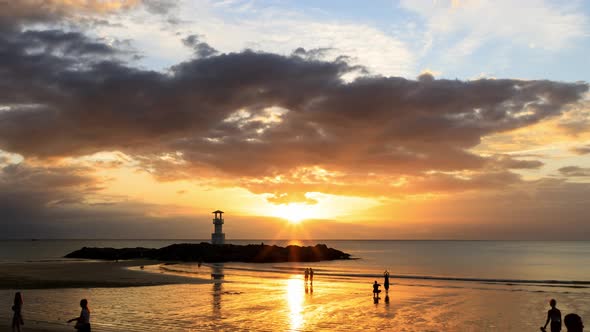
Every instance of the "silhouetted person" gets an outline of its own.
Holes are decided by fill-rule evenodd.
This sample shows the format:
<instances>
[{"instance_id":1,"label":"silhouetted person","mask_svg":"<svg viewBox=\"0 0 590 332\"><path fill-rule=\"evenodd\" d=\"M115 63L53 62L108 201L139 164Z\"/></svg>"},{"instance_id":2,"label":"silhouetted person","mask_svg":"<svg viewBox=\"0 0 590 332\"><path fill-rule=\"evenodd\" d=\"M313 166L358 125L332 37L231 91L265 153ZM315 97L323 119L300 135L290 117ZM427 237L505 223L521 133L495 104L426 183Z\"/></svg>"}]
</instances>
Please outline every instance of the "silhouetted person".
<instances>
[{"instance_id":1,"label":"silhouetted person","mask_svg":"<svg viewBox=\"0 0 590 332\"><path fill-rule=\"evenodd\" d=\"M374 299L376 297L378 298L381 291L379 288L381 286L375 279L373 286L373 295Z\"/></svg>"},{"instance_id":2,"label":"silhouetted person","mask_svg":"<svg viewBox=\"0 0 590 332\"><path fill-rule=\"evenodd\" d=\"M312 268L309 268L309 274L310 282L313 283L313 280L314 272Z\"/></svg>"},{"instance_id":3,"label":"silhouetted person","mask_svg":"<svg viewBox=\"0 0 590 332\"><path fill-rule=\"evenodd\" d=\"M386 291L387 292L388 292L390 284L389 279L389 272L386 270L384 273L384 287Z\"/></svg>"},{"instance_id":4,"label":"silhouetted person","mask_svg":"<svg viewBox=\"0 0 590 332\"><path fill-rule=\"evenodd\" d=\"M72 319L68 320L68 323L75 321L76 321L74 328L80 332L91 332L90 317L90 311L88 307L88 302L85 298L80 301L80 306L82 309L80 313L80 316Z\"/></svg>"},{"instance_id":5,"label":"silhouetted person","mask_svg":"<svg viewBox=\"0 0 590 332\"><path fill-rule=\"evenodd\" d=\"M556 307L556 300L551 298L550 303L551 308L548 312L547 315L547 319L545 324L542 328L541 326L541 331L546 331L546 328L550 321L551 322L550 329L551 327L551 332L557 332L561 331L562 324L561 319L561 312Z\"/></svg>"},{"instance_id":6,"label":"silhouetted person","mask_svg":"<svg viewBox=\"0 0 590 332\"><path fill-rule=\"evenodd\" d=\"M305 282L307 282L309 277L309 270L307 267L304 272L304 278Z\"/></svg>"},{"instance_id":7,"label":"silhouetted person","mask_svg":"<svg viewBox=\"0 0 590 332\"><path fill-rule=\"evenodd\" d=\"M580 316L574 313L569 313L571 314L567 314L564 318L564 323L566 327L568 332L583 332L584 326L582 320Z\"/></svg>"},{"instance_id":8,"label":"silhouetted person","mask_svg":"<svg viewBox=\"0 0 590 332\"><path fill-rule=\"evenodd\" d=\"M22 296L20 292L16 292L15 295L14 299L14 303L12 307L13 312L12 327L13 332L16 331L20 332L21 331L21 327L24 323L22 316L22 311L23 301Z\"/></svg>"}]
</instances>

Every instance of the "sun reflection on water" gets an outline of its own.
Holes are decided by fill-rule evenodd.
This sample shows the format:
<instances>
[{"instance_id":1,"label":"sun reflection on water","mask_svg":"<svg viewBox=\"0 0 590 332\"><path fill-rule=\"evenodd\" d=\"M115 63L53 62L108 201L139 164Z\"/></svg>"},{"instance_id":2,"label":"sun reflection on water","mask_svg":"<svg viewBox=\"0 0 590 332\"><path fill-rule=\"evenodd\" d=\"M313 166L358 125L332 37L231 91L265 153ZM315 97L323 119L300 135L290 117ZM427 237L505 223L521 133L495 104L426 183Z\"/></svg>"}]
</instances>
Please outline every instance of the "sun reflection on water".
<instances>
[{"instance_id":1,"label":"sun reflection on water","mask_svg":"<svg viewBox=\"0 0 590 332\"><path fill-rule=\"evenodd\" d=\"M291 330L299 330L304 323L303 314L304 290L304 284L303 280L296 276L292 276L287 282L287 301L289 306L289 310L290 326Z\"/></svg>"}]
</instances>

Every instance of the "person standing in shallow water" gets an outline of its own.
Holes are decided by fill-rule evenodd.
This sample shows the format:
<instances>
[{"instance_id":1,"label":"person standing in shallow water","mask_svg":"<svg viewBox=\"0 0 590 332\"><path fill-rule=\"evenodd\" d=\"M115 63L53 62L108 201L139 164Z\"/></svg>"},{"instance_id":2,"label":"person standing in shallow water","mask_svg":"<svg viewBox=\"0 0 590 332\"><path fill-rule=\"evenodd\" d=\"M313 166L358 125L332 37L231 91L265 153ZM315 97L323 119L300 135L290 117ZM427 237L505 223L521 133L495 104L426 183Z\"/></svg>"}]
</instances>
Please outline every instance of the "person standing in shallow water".
<instances>
[{"instance_id":1,"label":"person standing in shallow water","mask_svg":"<svg viewBox=\"0 0 590 332\"><path fill-rule=\"evenodd\" d=\"M381 286L375 279L373 286L373 296L374 298L378 298L381 291L379 288Z\"/></svg>"},{"instance_id":2,"label":"person standing in shallow water","mask_svg":"<svg viewBox=\"0 0 590 332\"><path fill-rule=\"evenodd\" d=\"M386 292L388 293L389 288L390 284L389 279L389 272L386 270L384 273L384 287Z\"/></svg>"},{"instance_id":3,"label":"person standing in shallow water","mask_svg":"<svg viewBox=\"0 0 590 332\"><path fill-rule=\"evenodd\" d=\"M76 321L76 324L74 328L80 332L91 332L90 317L90 311L88 307L88 302L85 298L80 301L80 306L82 309L79 317L73 318L69 320L68 319L68 323L75 321Z\"/></svg>"},{"instance_id":4,"label":"person standing in shallow water","mask_svg":"<svg viewBox=\"0 0 590 332\"><path fill-rule=\"evenodd\" d=\"M557 332L561 331L562 324L561 321L561 314L560 310L556 308L556 300L551 298L550 303L551 309L548 311L547 315L547 319L545 324L542 328L541 326L541 331L545 332L546 330L547 325L551 322L550 328L552 332Z\"/></svg>"},{"instance_id":5,"label":"person standing in shallow water","mask_svg":"<svg viewBox=\"0 0 590 332\"><path fill-rule=\"evenodd\" d=\"M12 307L13 313L12 326L12 330L13 332L17 331L19 332L21 331L21 327L24 323L22 316L22 309L23 301L22 296L20 292L16 292L15 295L14 299L14 303Z\"/></svg>"}]
</instances>

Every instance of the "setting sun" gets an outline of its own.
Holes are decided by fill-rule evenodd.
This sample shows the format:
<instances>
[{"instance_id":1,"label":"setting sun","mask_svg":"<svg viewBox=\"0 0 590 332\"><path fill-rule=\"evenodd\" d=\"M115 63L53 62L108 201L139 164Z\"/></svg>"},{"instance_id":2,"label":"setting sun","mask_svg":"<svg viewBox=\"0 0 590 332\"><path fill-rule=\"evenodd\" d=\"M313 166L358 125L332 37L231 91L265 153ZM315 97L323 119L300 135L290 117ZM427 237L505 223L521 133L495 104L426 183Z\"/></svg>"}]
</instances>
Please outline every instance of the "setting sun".
<instances>
[{"instance_id":1,"label":"setting sun","mask_svg":"<svg viewBox=\"0 0 590 332\"><path fill-rule=\"evenodd\" d=\"M307 205L303 204L292 203L288 204L285 204L277 206L273 214L277 217L279 217L287 220L291 223L299 223L304 220L312 217L311 208Z\"/></svg>"},{"instance_id":2,"label":"setting sun","mask_svg":"<svg viewBox=\"0 0 590 332\"><path fill-rule=\"evenodd\" d=\"M286 220L292 223L297 224L306 219L311 219L314 215L314 207L305 204L291 203L289 204L282 204L275 207L273 209L272 215Z\"/></svg>"}]
</instances>

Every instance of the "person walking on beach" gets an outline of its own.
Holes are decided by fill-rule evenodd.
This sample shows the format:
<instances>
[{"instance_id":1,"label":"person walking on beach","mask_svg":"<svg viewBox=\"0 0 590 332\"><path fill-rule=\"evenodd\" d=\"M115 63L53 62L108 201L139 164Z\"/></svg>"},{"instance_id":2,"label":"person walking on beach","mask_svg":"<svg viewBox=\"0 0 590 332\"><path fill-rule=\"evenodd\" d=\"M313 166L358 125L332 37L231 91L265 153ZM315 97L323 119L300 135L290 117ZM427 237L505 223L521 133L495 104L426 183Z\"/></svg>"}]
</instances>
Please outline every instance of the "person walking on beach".
<instances>
[{"instance_id":1,"label":"person walking on beach","mask_svg":"<svg viewBox=\"0 0 590 332\"><path fill-rule=\"evenodd\" d=\"M561 321L561 314L560 310L556 308L556 300L551 298L550 303L551 309L548 311L547 315L547 319L545 324L542 328L541 326L541 331L545 332L546 330L547 325L551 322L550 328L552 332L557 332L561 331L562 324Z\"/></svg>"},{"instance_id":2,"label":"person walking on beach","mask_svg":"<svg viewBox=\"0 0 590 332\"><path fill-rule=\"evenodd\" d=\"M378 289L381 285L375 280L373 286L373 297L375 298L379 298L379 293L382 291Z\"/></svg>"},{"instance_id":3,"label":"person walking on beach","mask_svg":"<svg viewBox=\"0 0 590 332\"><path fill-rule=\"evenodd\" d=\"M80 316L72 319L68 320L68 323L75 321L76 321L74 328L80 332L91 332L90 317L90 311L88 307L88 302L85 298L80 301L80 306L82 309L80 313Z\"/></svg>"},{"instance_id":4,"label":"person walking on beach","mask_svg":"<svg viewBox=\"0 0 590 332\"><path fill-rule=\"evenodd\" d=\"M314 272L312 268L309 268L309 273L310 283L313 283L313 280Z\"/></svg>"},{"instance_id":5,"label":"person walking on beach","mask_svg":"<svg viewBox=\"0 0 590 332\"><path fill-rule=\"evenodd\" d=\"M582 320L580 316L574 313L570 313L564 317L564 323L566 327L568 332L583 332L584 326Z\"/></svg>"},{"instance_id":6,"label":"person walking on beach","mask_svg":"<svg viewBox=\"0 0 590 332\"><path fill-rule=\"evenodd\" d=\"M304 275L304 279L306 283L307 283L309 276L309 269L307 268L305 268Z\"/></svg>"},{"instance_id":7,"label":"person walking on beach","mask_svg":"<svg viewBox=\"0 0 590 332\"><path fill-rule=\"evenodd\" d=\"M15 332L15 331L19 332L21 331L21 327L24 323L22 316L22 310L23 300L22 296L20 292L16 292L15 295L14 299L14 303L12 307L13 312L12 327L12 331Z\"/></svg>"},{"instance_id":8,"label":"person walking on beach","mask_svg":"<svg viewBox=\"0 0 590 332\"><path fill-rule=\"evenodd\" d=\"M389 272L386 270L385 269L384 276L384 287L387 294L389 289L390 284L389 279Z\"/></svg>"}]
</instances>

